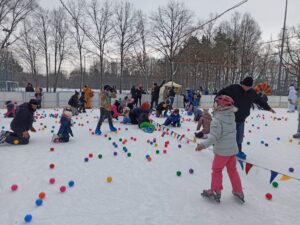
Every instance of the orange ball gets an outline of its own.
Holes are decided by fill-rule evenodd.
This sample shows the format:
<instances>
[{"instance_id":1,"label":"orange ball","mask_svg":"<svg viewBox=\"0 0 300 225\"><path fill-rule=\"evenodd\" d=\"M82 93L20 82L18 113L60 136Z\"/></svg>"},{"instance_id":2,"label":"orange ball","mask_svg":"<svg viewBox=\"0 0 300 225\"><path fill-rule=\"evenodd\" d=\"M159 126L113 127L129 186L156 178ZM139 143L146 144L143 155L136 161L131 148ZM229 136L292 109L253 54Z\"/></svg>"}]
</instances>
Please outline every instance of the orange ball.
<instances>
[{"instance_id":1,"label":"orange ball","mask_svg":"<svg viewBox=\"0 0 300 225\"><path fill-rule=\"evenodd\" d=\"M41 192L40 194L39 192L39 197L40 199L44 199L46 196L45 192Z\"/></svg>"},{"instance_id":2,"label":"orange ball","mask_svg":"<svg viewBox=\"0 0 300 225\"><path fill-rule=\"evenodd\" d=\"M17 139L13 141L13 143L14 145L18 145L19 143L19 139L18 141Z\"/></svg>"}]
</instances>

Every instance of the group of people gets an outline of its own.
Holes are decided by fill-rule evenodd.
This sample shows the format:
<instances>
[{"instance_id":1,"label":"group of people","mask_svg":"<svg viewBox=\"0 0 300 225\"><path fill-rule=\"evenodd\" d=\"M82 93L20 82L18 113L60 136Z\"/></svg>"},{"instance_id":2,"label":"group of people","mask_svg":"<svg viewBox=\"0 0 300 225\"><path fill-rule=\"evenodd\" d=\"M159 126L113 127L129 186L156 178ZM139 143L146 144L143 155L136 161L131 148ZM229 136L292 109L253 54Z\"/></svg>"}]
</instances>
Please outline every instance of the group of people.
<instances>
[{"instance_id":1,"label":"group of people","mask_svg":"<svg viewBox=\"0 0 300 225\"><path fill-rule=\"evenodd\" d=\"M25 92L32 92L36 93L34 94L36 101L37 99L38 104L37 108L40 109L41 107L42 99L43 93L42 95L43 89L41 87L37 86L36 87L34 90L32 83L27 83L27 86L25 88Z\"/></svg>"},{"instance_id":2,"label":"group of people","mask_svg":"<svg viewBox=\"0 0 300 225\"><path fill-rule=\"evenodd\" d=\"M81 95L76 89L74 95L72 95L68 102L68 104L71 108L73 116L74 115L78 115L78 113L86 113L86 109L91 109L92 107L92 99L94 95L94 93L91 88L87 85L85 85L81 92Z\"/></svg>"}]
</instances>

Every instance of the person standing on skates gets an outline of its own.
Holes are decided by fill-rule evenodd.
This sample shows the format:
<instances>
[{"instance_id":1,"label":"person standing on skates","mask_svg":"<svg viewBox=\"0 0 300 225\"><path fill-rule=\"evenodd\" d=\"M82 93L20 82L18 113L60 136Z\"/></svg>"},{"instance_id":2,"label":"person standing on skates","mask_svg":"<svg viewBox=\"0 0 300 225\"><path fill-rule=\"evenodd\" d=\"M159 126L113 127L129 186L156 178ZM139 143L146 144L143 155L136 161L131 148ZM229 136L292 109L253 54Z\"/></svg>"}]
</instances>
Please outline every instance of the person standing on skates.
<instances>
[{"instance_id":1,"label":"person standing on skates","mask_svg":"<svg viewBox=\"0 0 300 225\"><path fill-rule=\"evenodd\" d=\"M220 203L221 193L223 188L222 183L222 170L226 167L232 186L232 191L233 195L244 201L244 196L242 188L241 180L236 167L236 155L238 152L238 147L236 141L236 130L235 117L234 113L238 110L234 106L234 102L232 98L224 95L221 95L217 97L216 96L213 108L213 117L210 128L210 132L206 140L197 145L196 151L200 151L213 145L214 158L212 168L212 175L211 188L203 191L202 196L212 199Z\"/></svg>"}]
</instances>

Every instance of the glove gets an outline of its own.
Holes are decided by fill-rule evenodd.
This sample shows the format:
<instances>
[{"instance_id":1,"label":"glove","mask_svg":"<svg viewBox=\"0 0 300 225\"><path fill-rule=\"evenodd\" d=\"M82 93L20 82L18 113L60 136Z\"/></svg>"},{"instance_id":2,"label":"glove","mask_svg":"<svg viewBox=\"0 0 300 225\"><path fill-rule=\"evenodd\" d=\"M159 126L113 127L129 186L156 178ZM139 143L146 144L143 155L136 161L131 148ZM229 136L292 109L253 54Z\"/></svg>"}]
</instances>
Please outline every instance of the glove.
<instances>
[{"instance_id":1,"label":"glove","mask_svg":"<svg viewBox=\"0 0 300 225\"><path fill-rule=\"evenodd\" d=\"M33 126L30 130L32 131L30 132L36 132L36 130Z\"/></svg>"},{"instance_id":2,"label":"glove","mask_svg":"<svg viewBox=\"0 0 300 225\"><path fill-rule=\"evenodd\" d=\"M205 149L205 146L202 144L197 144L197 146L195 150L197 151L201 151L201 150Z\"/></svg>"}]
</instances>

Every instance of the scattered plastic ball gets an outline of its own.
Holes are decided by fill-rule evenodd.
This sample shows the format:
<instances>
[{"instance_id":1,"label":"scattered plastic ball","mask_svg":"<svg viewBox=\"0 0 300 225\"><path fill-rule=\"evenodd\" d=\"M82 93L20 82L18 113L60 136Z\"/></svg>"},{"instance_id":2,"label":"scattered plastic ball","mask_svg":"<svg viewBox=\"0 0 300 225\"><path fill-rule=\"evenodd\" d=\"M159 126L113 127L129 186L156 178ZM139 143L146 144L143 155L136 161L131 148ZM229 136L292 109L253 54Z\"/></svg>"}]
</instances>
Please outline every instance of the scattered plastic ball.
<instances>
[{"instance_id":1,"label":"scattered plastic ball","mask_svg":"<svg viewBox=\"0 0 300 225\"><path fill-rule=\"evenodd\" d=\"M179 145L178 144L178 148L181 148L183 146Z\"/></svg>"},{"instance_id":2,"label":"scattered plastic ball","mask_svg":"<svg viewBox=\"0 0 300 225\"><path fill-rule=\"evenodd\" d=\"M50 178L49 181L50 184L54 184L55 183L55 179L54 178Z\"/></svg>"},{"instance_id":3,"label":"scattered plastic ball","mask_svg":"<svg viewBox=\"0 0 300 225\"><path fill-rule=\"evenodd\" d=\"M181 174L181 171L177 171L176 174L178 177L181 176L182 172Z\"/></svg>"},{"instance_id":4,"label":"scattered plastic ball","mask_svg":"<svg viewBox=\"0 0 300 225\"><path fill-rule=\"evenodd\" d=\"M268 147L269 146L268 143L265 143L265 147Z\"/></svg>"},{"instance_id":5,"label":"scattered plastic ball","mask_svg":"<svg viewBox=\"0 0 300 225\"><path fill-rule=\"evenodd\" d=\"M116 152L114 152L114 156L117 156L118 153Z\"/></svg>"},{"instance_id":6,"label":"scattered plastic ball","mask_svg":"<svg viewBox=\"0 0 300 225\"><path fill-rule=\"evenodd\" d=\"M264 144L264 141L261 141L261 144Z\"/></svg>"},{"instance_id":7,"label":"scattered plastic ball","mask_svg":"<svg viewBox=\"0 0 300 225\"><path fill-rule=\"evenodd\" d=\"M280 137L277 137L278 142L280 139Z\"/></svg>"},{"instance_id":8,"label":"scattered plastic ball","mask_svg":"<svg viewBox=\"0 0 300 225\"><path fill-rule=\"evenodd\" d=\"M89 155L89 158L93 158L93 154L91 152Z\"/></svg>"},{"instance_id":9,"label":"scattered plastic ball","mask_svg":"<svg viewBox=\"0 0 300 225\"><path fill-rule=\"evenodd\" d=\"M158 147L158 144L156 143L153 145L156 147Z\"/></svg>"},{"instance_id":10,"label":"scattered plastic ball","mask_svg":"<svg viewBox=\"0 0 300 225\"><path fill-rule=\"evenodd\" d=\"M148 163L149 162L153 159L149 156L148 158L147 158Z\"/></svg>"},{"instance_id":11,"label":"scattered plastic ball","mask_svg":"<svg viewBox=\"0 0 300 225\"><path fill-rule=\"evenodd\" d=\"M11 186L11 190L14 191L16 191L18 189L18 185L14 184Z\"/></svg>"},{"instance_id":12,"label":"scattered plastic ball","mask_svg":"<svg viewBox=\"0 0 300 225\"><path fill-rule=\"evenodd\" d=\"M163 154L167 154L167 150L163 150Z\"/></svg>"},{"instance_id":13,"label":"scattered plastic ball","mask_svg":"<svg viewBox=\"0 0 300 225\"><path fill-rule=\"evenodd\" d=\"M156 154L159 154L161 152L158 150L156 150Z\"/></svg>"},{"instance_id":14,"label":"scattered plastic ball","mask_svg":"<svg viewBox=\"0 0 300 225\"><path fill-rule=\"evenodd\" d=\"M74 181L69 181L68 185L70 186L68 187L73 187L75 183Z\"/></svg>"},{"instance_id":15,"label":"scattered plastic ball","mask_svg":"<svg viewBox=\"0 0 300 225\"><path fill-rule=\"evenodd\" d=\"M30 223L32 220L32 215L31 214L27 214L24 218L25 223Z\"/></svg>"},{"instance_id":16,"label":"scattered plastic ball","mask_svg":"<svg viewBox=\"0 0 300 225\"><path fill-rule=\"evenodd\" d=\"M290 167L289 170L289 172L293 173L294 172L294 168Z\"/></svg>"},{"instance_id":17,"label":"scattered plastic ball","mask_svg":"<svg viewBox=\"0 0 300 225\"><path fill-rule=\"evenodd\" d=\"M109 177L107 177L106 181L108 182L106 183L111 183L112 181L112 177L110 175Z\"/></svg>"},{"instance_id":18,"label":"scattered plastic ball","mask_svg":"<svg viewBox=\"0 0 300 225\"><path fill-rule=\"evenodd\" d=\"M61 186L60 188L60 192L63 193L66 191L66 187L65 186Z\"/></svg>"},{"instance_id":19,"label":"scattered plastic ball","mask_svg":"<svg viewBox=\"0 0 300 225\"><path fill-rule=\"evenodd\" d=\"M41 199L37 199L35 202L36 206L41 206L43 204L43 200Z\"/></svg>"},{"instance_id":20,"label":"scattered plastic ball","mask_svg":"<svg viewBox=\"0 0 300 225\"><path fill-rule=\"evenodd\" d=\"M131 157L131 153L130 152L126 154L128 155L126 156Z\"/></svg>"},{"instance_id":21,"label":"scattered plastic ball","mask_svg":"<svg viewBox=\"0 0 300 225\"><path fill-rule=\"evenodd\" d=\"M39 194L39 198L42 199L44 199L46 196L45 192L40 192Z\"/></svg>"},{"instance_id":22,"label":"scattered plastic ball","mask_svg":"<svg viewBox=\"0 0 300 225\"><path fill-rule=\"evenodd\" d=\"M51 146L50 151L53 152L54 150L53 146L52 148Z\"/></svg>"},{"instance_id":23,"label":"scattered plastic ball","mask_svg":"<svg viewBox=\"0 0 300 225\"><path fill-rule=\"evenodd\" d=\"M85 158L84 161L87 162L90 160L87 158Z\"/></svg>"},{"instance_id":24,"label":"scattered plastic ball","mask_svg":"<svg viewBox=\"0 0 300 225\"><path fill-rule=\"evenodd\" d=\"M194 171L191 167L191 169L189 169L189 173L192 174L194 173Z\"/></svg>"},{"instance_id":25,"label":"scattered plastic ball","mask_svg":"<svg viewBox=\"0 0 300 225\"><path fill-rule=\"evenodd\" d=\"M14 145L18 145L19 143L19 139L18 141L17 139L13 141L13 143Z\"/></svg>"},{"instance_id":26,"label":"scattered plastic ball","mask_svg":"<svg viewBox=\"0 0 300 225\"><path fill-rule=\"evenodd\" d=\"M100 159L103 157L102 154L99 154L98 157Z\"/></svg>"},{"instance_id":27,"label":"scattered plastic ball","mask_svg":"<svg viewBox=\"0 0 300 225\"><path fill-rule=\"evenodd\" d=\"M276 188L277 188L279 184L277 183L279 182L274 181L272 184L273 187Z\"/></svg>"},{"instance_id":28,"label":"scattered plastic ball","mask_svg":"<svg viewBox=\"0 0 300 225\"><path fill-rule=\"evenodd\" d=\"M250 145L250 142L247 142L247 145Z\"/></svg>"},{"instance_id":29,"label":"scattered plastic ball","mask_svg":"<svg viewBox=\"0 0 300 225\"><path fill-rule=\"evenodd\" d=\"M272 198L272 194L268 193L266 193L265 196L267 200L271 200Z\"/></svg>"},{"instance_id":30,"label":"scattered plastic ball","mask_svg":"<svg viewBox=\"0 0 300 225\"><path fill-rule=\"evenodd\" d=\"M54 169L55 168L55 164L53 163L52 163L49 165L50 169Z\"/></svg>"}]
</instances>

